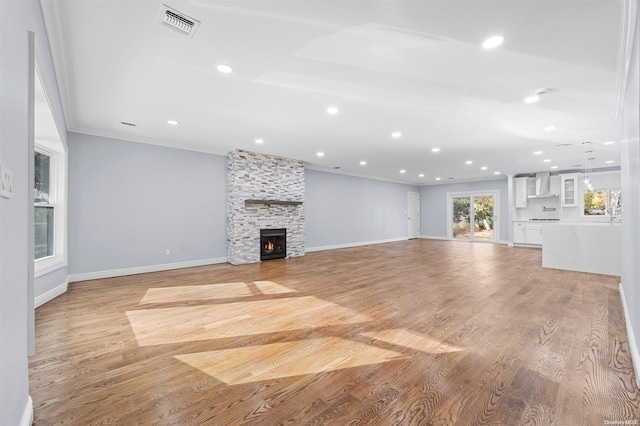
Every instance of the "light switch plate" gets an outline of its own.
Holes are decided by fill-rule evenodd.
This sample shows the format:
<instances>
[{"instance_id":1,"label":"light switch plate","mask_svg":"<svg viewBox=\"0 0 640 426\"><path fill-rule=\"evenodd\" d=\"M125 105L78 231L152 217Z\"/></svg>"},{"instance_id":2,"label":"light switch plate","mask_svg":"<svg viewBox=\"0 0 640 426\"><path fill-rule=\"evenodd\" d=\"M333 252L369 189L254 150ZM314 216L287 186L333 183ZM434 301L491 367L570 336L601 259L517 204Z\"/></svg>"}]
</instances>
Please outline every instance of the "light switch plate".
<instances>
[{"instance_id":1,"label":"light switch plate","mask_svg":"<svg viewBox=\"0 0 640 426\"><path fill-rule=\"evenodd\" d=\"M0 197L6 198L8 199L12 198L13 190L12 171L4 166L0 164Z\"/></svg>"}]
</instances>

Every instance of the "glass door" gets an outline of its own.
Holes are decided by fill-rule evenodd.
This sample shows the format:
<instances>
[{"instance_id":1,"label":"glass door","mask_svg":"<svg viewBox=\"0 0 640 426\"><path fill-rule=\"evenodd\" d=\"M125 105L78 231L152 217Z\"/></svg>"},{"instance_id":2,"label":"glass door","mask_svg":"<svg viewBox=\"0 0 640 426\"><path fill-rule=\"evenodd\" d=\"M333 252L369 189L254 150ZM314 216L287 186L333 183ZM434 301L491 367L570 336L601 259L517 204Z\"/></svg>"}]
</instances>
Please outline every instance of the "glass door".
<instances>
[{"instance_id":1,"label":"glass door","mask_svg":"<svg viewBox=\"0 0 640 426\"><path fill-rule=\"evenodd\" d=\"M494 198L491 196L479 196L477 197L473 197L473 218L474 216L473 238L479 240L494 241Z\"/></svg>"},{"instance_id":2,"label":"glass door","mask_svg":"<svg viewBox=\"0 0 640 426\"><path fill-rule=\"evenodd\" d=\"M459 239L475 241L494 241L495 237L494 232L494 196L477 195L479 196L456 196L452 198L452 235L454 239Z\"/></svg>"},{"instance_id":3,"label":"glass door","mask_svg":"<svg viewBox=\"0 0 640 426\"><path fill-rule=\"evenodd\" d=\"M453 239L470 239L471 238L471 197L453 197Z\"/></svg>"}]
</instances>

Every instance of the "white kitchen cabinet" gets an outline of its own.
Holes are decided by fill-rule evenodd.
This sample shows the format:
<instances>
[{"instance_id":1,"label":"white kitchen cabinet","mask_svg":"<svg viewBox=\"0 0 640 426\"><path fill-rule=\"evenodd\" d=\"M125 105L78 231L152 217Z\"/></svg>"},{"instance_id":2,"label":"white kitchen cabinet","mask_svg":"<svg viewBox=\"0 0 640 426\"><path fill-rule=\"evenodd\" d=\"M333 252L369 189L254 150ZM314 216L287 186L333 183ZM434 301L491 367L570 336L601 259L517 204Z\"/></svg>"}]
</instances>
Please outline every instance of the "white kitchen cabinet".
<instances>
[{"instance_id":1,"label":"white kitchen cabinet","mask_svg":"<svg viewBox=\"0 0 640 426\"><path fill-rule=\"evenodd\" d=\"M538 222L513 221L513 244L542 245L542 240L543 230L542 223Z\"/></svg>"},{"instance_id":2,"label":"white kitchen cabinet","mask_svg":"<svg viewBox=\"0 0 640 426\"><path fill-rule=\"evenodd\" d=\"M525 236L526 244L542 245L543 239L543 231L542 224L537 224L527 223L526 226Z\"/></svg>"},{"instance_id":3,"label":"white kitchen cabinet","mask_svg":"<svg viewBox=\"0 0 640 426\"><path fill-rule=\"evenodd\" d=\"M526 177L519 177L515 179L515 208L527 208L527 200L528 178Z\"/></svg>"},{"instance_id":4,"label":"white kitchen cabinet","mask_svg":"<svg viewBox=\"0 0 640 426\"><path fill-rule=\"evenodd\" d=\"M513 227L513 242L517 244L525 244L526 242L526 223L524 222L514 222Z\"/></svg>"},{"instance_id":5,"label":"white kitchen cabinet","mask_svg":"<svg viewBox=\"0 0 640 426\"><path fill-rule=\"evenodd\" d=\"M576 207L578 204L578 174L567 174L561 176L561 203L563 207Z\"/></svg>"}]
</instances>

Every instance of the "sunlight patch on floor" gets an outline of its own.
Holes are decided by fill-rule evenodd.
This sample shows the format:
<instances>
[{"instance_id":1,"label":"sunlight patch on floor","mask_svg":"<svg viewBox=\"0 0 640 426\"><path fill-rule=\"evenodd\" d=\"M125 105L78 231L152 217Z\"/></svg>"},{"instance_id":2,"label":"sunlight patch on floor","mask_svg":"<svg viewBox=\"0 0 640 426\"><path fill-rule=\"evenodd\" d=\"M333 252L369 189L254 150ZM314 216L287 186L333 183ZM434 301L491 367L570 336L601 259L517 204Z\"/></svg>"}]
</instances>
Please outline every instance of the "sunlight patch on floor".
<instances>
[{"instance_id":1,"label":"sunlight patch on floor","mask_svg":"<svg viewBox=\"0 0 640 426\"><path fill-rule=\"evenodd\" d=\"M293 293L297 291L287 287L276 283L271 281L254 281L253 284L265 295L280 294Z\"/></svg>"},{"instance_id":2,"label":"sunlight patch on floor","mask_svg":"<svg viewBox=\"0 0 640 426\"><path fill-rule=\"evenodd\" d=\"M175 358L229 385L248 383L258 381L320 373L342 369L406 359L407 357L399 353L335 337L322 338L213 351L178 355Z\"/></svg>"},{"instance_id":3,"label":"sunlight patch on floor","mask_svg":"<svg viewBox=\"0 0 640 426\"><path fill-rule=\"evenodd\" d=\"M142 309L125 311L139 345L144 346L233 337L266 333L273 333L286 330L309 329L371 321L369 316L312 296L301 296L276 299L181 307Z\"/></svg>"},{"instance_id":4,"label":"sunlight patch on floor","mask_svg":"<svg viewBox=\"0 0 640 426\"><path fill-rule=\"evenodd\" d=\"M146 304L169 303L194 301L223 299L228 298L253 296L262 294L267 295L293 293L297 291L271 281L257 281L252 283L256 289L252 289L252 285L244 282L239 282L197 285L193 286L181 286L154 288L149 288L141 300L140 304Z\"/></svg>"},{"instance_id":5,"label":"sunlight patch on floor","mask_svg":"<svg viewBox=\"0 0 640 426\"><path fill-rule=\"evenodd\" d=\"M465 349L449 345L443 342L431 338L410 330L400 328L398 329L387 329L378 331L374 331L362 333L362 335L381 341L398 346L402 346L424 352L433 354L459 352Z\"/></svg>"}]
</instances>

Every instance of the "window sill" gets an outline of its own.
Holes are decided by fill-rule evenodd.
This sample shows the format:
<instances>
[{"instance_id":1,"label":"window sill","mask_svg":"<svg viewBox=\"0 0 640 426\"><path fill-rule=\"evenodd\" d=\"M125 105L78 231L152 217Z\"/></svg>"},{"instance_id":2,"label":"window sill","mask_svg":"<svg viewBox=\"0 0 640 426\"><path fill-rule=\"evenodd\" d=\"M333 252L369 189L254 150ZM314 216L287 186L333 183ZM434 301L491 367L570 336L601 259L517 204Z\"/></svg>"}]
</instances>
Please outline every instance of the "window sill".
<instances>
[{"instance_id":1,"label":"window sill","mask_svg":"<svg viewBox=\"0 0 640 426\"><path fill-rule=\"evenodd\" d=\"M53 256L37 260L34 263L34 277L37 278L53 272L67 266L67 261L61 256Z\"/></svg>"}]
</instances>

